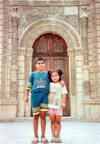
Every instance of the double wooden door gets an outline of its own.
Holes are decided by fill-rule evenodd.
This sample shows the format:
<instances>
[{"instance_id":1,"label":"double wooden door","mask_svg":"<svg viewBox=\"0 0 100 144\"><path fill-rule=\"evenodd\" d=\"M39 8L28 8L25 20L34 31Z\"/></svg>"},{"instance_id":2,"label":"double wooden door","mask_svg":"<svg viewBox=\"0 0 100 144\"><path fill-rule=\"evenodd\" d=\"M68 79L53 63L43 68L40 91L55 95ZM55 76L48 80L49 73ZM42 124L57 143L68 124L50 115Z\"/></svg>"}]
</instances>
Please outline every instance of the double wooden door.
<instances>
[{"instance_id":1,"label":"double wooden door","mask_svg":"<svg viewBox=\"0 0 100 144\"><path fill-rule=\"evenodd\" d=\"M47 71L51 69L57 69L55 68L61 69L63 73L62 76L62 80L64 80L68 91L69 91L69 87L68 70L68 63L67 50L67 46L64 40L60 37L56 35L50 33L46 34L45 34L39 37L35 42L33 46L34 49L33 60L32 68L34 72L36 69L34 63L34 62L37 57L41 57L45 58L46 62L46 68L45 70ZM70 115L70 107L69 96L67 96L66 99L66 106L64 110L63 115Z\"/></svg>"}]
</instances>

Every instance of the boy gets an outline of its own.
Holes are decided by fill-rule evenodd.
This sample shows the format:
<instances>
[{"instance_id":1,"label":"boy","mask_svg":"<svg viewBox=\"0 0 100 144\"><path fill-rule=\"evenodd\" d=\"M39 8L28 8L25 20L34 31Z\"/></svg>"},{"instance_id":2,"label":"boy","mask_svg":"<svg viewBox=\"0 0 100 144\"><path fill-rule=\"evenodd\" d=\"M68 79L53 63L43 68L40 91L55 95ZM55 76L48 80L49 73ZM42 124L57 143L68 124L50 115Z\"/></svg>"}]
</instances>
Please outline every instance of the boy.
<instances>
[{"instance_id":1,"label":"boy","mask_svg":"<svg viewBox=\"0 0 100 144\"><path fill-rule=\"evenodd\" d=\"M25 102L28 103L28 94L30 90L31 89L32 89L31 92L31 100L33 116L33 122L34 134L34 138L32 142L32 144L35 144L39 142L38 137L38 120L40 116L41 122L41 142L44 143L48 143L48 141L45 136L46 120L46 113L48 110L48 100L49 86L50 80L49 80L47 72L44 72L45 66L45 60L41 57L37 59L35 64L36 64L37 71L31 73L31 75L30 75L28 83L26 87Z\"/></svg>"}]
</instances>

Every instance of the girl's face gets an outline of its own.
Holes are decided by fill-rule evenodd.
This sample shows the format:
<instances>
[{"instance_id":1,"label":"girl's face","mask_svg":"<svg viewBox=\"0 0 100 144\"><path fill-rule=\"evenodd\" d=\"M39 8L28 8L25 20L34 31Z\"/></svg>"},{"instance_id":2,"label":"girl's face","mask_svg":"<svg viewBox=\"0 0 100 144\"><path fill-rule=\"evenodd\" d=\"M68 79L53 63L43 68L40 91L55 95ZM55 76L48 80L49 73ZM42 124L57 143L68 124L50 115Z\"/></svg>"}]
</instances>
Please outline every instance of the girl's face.
<instances>
[{"instance_id":1,"label":"girl's face","mask_svg":"<svg viewBox=\"0 0 100 144\"><path fill-rule=\"evenodd\" d=\"M59 76L57 72L54 72L51 74L51 78L54 83L58 83L59 81Z\"/></svg>"}]
</instances>

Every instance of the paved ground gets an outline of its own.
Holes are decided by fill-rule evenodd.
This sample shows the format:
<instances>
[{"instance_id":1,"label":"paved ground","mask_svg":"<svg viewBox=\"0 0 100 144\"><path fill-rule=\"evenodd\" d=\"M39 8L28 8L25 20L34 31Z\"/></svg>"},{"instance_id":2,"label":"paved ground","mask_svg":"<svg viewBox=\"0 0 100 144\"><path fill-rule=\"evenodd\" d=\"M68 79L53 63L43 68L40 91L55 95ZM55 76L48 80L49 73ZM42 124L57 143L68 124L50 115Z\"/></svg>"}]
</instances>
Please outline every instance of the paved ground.
<instances>
[{"instance_id":1,"label":"paved ground","mask_svg":"<svg viewBox=\"0 0 100 144\"><path fill-rule=\"evenodd\" d=\"M74 122L64 121L63 120L62 125L61 137L63 141L62 144L100 144L100 123L98 122ZM8 123L1 123L0 126L0 144L31 144L31 143L33 136L33 129L32 122L10 122ZM47 121L46 134L46 136L50 142L51 137L50 124L50 123L51 122ZM39 126L39 137L41 133L40 130L40 124Z\"/></svg>"}]
</instances>

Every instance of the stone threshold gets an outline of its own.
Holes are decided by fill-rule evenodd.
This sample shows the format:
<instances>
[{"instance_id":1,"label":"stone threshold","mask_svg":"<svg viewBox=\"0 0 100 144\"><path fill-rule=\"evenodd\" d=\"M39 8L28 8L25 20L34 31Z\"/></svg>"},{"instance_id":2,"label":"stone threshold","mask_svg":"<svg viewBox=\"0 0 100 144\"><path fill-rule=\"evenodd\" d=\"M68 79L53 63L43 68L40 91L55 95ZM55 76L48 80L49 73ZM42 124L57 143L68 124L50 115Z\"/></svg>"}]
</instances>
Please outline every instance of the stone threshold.
<instances>
[{"instance_id":1,"label":"stone threshold","mask_svg":"<svg viewBox=\"0 0 100 144\"><path fill-rule=\"evenodd\" d=\"M77 118L69 116L63 116L62 119L62 121L66 121L75 122L100 122L100 119L95 119L89 118L91 119L87 118L78 118L80 117ZM13 121L18 122L22 122L20 121L25 122L29 122L33 120L33 117L18 117ZM47 115L46 120L49 121L50 121L49 117Z\"/></svg>"},{"instance_id":2,"label":"stone threshold","mask_svg":"<svg viewBox=\"0 0 100 144\"><path fill-rule=\"evenodd\" d=\"M78 118L74 117L68 116L63 116L62 119L62 121L71 122L100 122L100 118L96 119L90 118L82 118L76 117ZM0 120L0 123L15 122L32 122L33 118L34 117L16 117L15 119L11 119L7 120L6 119L4 120ZM49 117L47 115L46 120L46 121L50 121Z\"/></svg>"}]
</instances>

